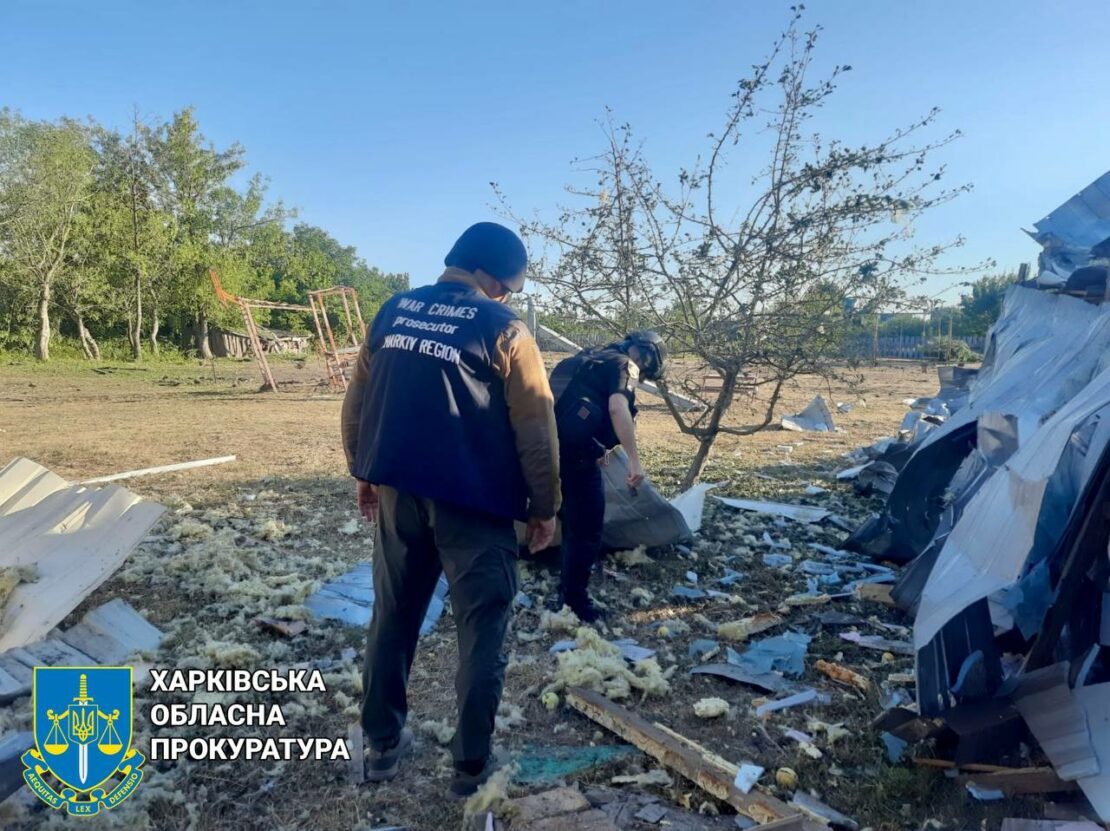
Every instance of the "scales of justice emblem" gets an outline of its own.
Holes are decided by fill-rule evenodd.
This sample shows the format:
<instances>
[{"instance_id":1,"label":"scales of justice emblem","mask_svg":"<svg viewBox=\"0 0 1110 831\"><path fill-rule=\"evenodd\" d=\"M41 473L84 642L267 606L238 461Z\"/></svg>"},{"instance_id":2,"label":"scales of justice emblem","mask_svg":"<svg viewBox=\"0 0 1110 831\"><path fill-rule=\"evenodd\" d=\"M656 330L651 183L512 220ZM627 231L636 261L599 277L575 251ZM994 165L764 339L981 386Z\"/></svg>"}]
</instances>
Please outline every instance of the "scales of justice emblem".
<instances>
[{"instance_id":1,"label":"scales of justice emblem","mask_svg":"<svg viewBox=\"0 0 1110 831\"><path fill-rule=\"evenodd\" d=\"M131 746L133 717L132 672L131 667L36 667L34 671L34 731L36 747L23 754L24 781L40 799L55 808L65 806L71 815L93 815L115 807L130 795L142 780L145 757ZM60 789L44 778L48 772L61 783Z\"/></svg>"}]
</instances>

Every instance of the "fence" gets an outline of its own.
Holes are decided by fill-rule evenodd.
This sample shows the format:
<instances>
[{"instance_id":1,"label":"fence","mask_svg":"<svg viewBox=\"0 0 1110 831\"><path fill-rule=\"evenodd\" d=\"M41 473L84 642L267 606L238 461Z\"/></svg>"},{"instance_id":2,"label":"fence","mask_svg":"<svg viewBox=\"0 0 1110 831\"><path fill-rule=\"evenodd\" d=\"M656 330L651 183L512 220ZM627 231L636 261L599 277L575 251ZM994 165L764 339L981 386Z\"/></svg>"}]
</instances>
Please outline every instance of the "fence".
<instances>
[{"instance_id":1,"label":"fence","mask_svg":"<svg viewBox=\"0 0 1110 831\"><path fill-rule=\"evenodd\" d=\"M920 336L887 336L878 338L878 358L915 359L925 359L924 348L934 338L924 338ZM874 357L875 345L871 336L861 336L848 342L845 349L846 356L859 357ZM964 342L973 351L982 353L986 345L986 336L975 336L959 337L955 339Z\"/></svg>"}]
</instances>

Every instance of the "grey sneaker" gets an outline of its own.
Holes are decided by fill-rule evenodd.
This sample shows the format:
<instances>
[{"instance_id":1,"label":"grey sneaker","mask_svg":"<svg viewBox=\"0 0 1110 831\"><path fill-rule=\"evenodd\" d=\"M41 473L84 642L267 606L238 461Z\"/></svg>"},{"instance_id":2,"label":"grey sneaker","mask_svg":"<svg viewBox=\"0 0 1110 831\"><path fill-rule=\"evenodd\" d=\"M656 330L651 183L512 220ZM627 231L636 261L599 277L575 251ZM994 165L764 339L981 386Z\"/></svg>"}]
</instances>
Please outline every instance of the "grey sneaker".
<instances>
[{"instance_id":1,"label":"grey sneaker","mask_svg":"<svg viewBox=\"0 0 1110 831\"><path fill-rule=\"evenodd\" d=\"M376 783L391 780L398 774L401 759L411 747L413 740L413 732L407 728L403 728L396 745L388 750L380 751L370 748L367 754L365 768L367 782Z\"/></svg>"},{"instance_id":2,"label":"grey sneaker","mask_svg":"<svg viewBox=\"0 0 1110 831\"><path fill-rule=\"evenodd\" d=\"M501 753L493 752L487 759L481 771L475 774L470 774L456 768L448 790L452 799L459 800L465 799L474 794L482 785L486 783L495 772L505 765L506 759Z\"/></svg>"}]
</instances>

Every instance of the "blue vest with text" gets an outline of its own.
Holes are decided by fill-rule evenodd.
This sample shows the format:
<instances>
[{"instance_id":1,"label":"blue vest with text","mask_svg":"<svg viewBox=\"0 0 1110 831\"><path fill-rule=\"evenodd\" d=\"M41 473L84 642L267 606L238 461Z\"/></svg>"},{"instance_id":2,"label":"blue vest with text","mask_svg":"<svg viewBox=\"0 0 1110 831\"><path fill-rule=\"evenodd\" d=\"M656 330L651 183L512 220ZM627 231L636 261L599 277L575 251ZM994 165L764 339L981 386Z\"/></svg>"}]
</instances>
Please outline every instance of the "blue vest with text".
<instances>
[{"instance_id":1,"label":"blue vest with text","mask_svg":"<svg viewBox=\"0 0 1110 831\"><path fill-rule=\"evenodd\" d=\"M378 313L367 336L371 345L369 372L362 403L360 433L353 474L359 479L500 517L522 519L526 516L526 487L516 449L502 382L492 366L497 340L517 316L508 306L490 299L464 283L440 282L391 297Z\"/></svg>"}]
</instances>

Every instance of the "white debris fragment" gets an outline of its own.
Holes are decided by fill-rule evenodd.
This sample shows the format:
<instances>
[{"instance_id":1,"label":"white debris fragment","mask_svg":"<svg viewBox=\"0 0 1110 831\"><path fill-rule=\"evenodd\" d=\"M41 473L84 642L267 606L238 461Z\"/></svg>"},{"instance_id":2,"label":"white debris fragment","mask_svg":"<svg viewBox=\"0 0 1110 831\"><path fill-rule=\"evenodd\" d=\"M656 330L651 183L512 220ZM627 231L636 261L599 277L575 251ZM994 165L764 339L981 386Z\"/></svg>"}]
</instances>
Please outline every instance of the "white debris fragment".
<instances>
[{"instance_id":1,"label":"white debris fragment","mask_svg":"<svg viewBox=\"0 0 1110 831\"><path fill-rule=\"evenodd\" d=\"M763 767L748 763L740 764L740 766L734 781L734 785L744 793L748 794L765 771Z\"/></svg>"},{"instance_id":2,"label":"white debris fragment","mask_svg":"<svg viewBox=\"0 0 1110 831\"><path fill-rule=\"evenodd\" d=\"M730 710L730 706L727 701L716 697L709 697L698 700L693 706L694 714L701 718L707 719L720 717L728 714Z\"/></svg>"}]
</instances>

